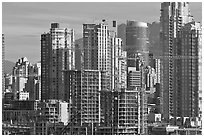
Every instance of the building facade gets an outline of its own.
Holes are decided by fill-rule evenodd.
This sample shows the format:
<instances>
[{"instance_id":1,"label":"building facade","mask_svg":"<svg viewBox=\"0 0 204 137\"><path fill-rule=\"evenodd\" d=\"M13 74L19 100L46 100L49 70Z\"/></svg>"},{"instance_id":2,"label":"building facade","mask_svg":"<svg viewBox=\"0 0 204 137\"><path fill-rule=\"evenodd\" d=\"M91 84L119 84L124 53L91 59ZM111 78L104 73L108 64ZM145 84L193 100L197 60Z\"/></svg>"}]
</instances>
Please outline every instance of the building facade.
<instances>
[{"instance_id":1,"label":"building facade","mask_svg":"<svg viewBox=\"0 0 204 137\"><path fill-rule=\"evenodd\" d=\"M117 26L117 37L122 39L123 46L123 50L127 49L126 48L126 24L121 24Z\"/></svg>"},{"instance_id":2,"label":"building facade","mask_svg":"<svg viewBox=\"0 0 204 137\"><path fill-rule=\"evenodd\" d=\"M83 55L84 60L84 64L83 68L85 69L102 70L109 71L111 67L111 47L109 38L108 25L104 20L102 23L96 24L83 24L83 43L84 57Z\"/></svg>"},{"instance_id":3,"label":"building facade","mask_svg":"<svg viewBox=\"0 0 204 137\"><path fill-rule=\"evenodd\" d=\"M141 22L131 21L127 21L126 34L126 40L127 62L127 66L130 67L135 67L136 62L135 64L136 55L137 53L141 53L143 57L145 65L148 65L148 57L149 59L148 51L149 53L148 44L148 28L147 23Z\"/></svg>"},{"instance_id":4,"label":"building facade","mask_svg":"<svg viewBox=\"0 0 204 137\"><path fill-rule=\"evenodd\" d=\"M114 134L119 135L126 134L126 135L130 134L135 135L133 134L138 134L140 133L139 128L140 130L140 115L138 95L139 95L137 91L127 91L123 90L122 92L114 92L114 106L113 108L114 112L113 123Z\"/></svg>"},{"instance_id":5,"label":"building facade","mask_svg":"<svg viewBox=\"0 0 204 137\"><path fill-rule=\"evenodd\" d=\"M123 50L124 45L122 44L122 40L121 38L117 38L113 37L111 40L112 44L111 43L112 47L111 49L112 51L112 57L111 55L112 62L111 69L112 67L111 73L112 79L112 85L111 89L113 89L115 91L120 91L122 89L126 89L127 87L127 56L127 52Z\"/></svg>"},{"instance_id":6,"label":"building facade","mask_svg":"<svg viewBox=\"0 0 204 137\"><path fill-rule=\"evenodd\" d=\"M162 113L166 121L167 120L168 120L170 116L176 116L174 101L175 103L176 101L175 95L177 94L176 91L179 91L179 86L176 86L177 83L180 83L178 78L177 75L181 69L178 64L178 63L175 59L179 51L180 50L177 50L179 46L177 43L178 32L179 32L181 28L184 24L189 22L193 20L192 16L190 14L189 7L189 3L187 2L163 2L165 3L161 3L161 7L160 26L160 44L163 48L163 59L161 60L162 64L161 82L161 88L162 92L161 96L162 102L161 100Z\"/></svg>"},{"instance_id":7,"label":"building facade","mask_svg":"<svg viewBox=\"0 0 204 137\"><path fill-rule=\"evenodd\" d=\"M41 35L41 62L42 68L41 66L42 72L42 83L41 87L42 91L42 99L60 99L64 100L64 71L66 70L70 70L75 69L75 59L74 38L74 31L73 29L65 28L61 28L59 27L59 23L52 23L51 25L50 32Z\"/></svg>"},{"instance_id":8,"label":"building facade","mask_svg":"<svg viewBox=\"0 0 204 137\"><path fill-rule=\"evenodd\" d=\"M17 93L17 99L20 100L29 100L29 92L21 92Z\"/></svg>"},{"instance_id":9,"label":"building facade","mask_svg":"<svg viewBox=\"0 0 204 137\"><path fill-rule=\"evenodd\" d=\"M77 70L81 70L82 64L81 64L83 60L82 56L83 54L82 53L83 49L82 51L83 45L83 38L79 38L81 39L76 39L75 42L75 69Z\"/></svg>"},{"instance_id":10,"label":"building facade","mask_svg":"<svg viewBox=\"0 0 204 137\"><path fill-rule=\"evenodd\" d=\"M139 88L138 88L134 90L124 90L120 92L114 92L113 119L113 125L112 130L113 128L113 134L118 135L136 135L147 134L147 98L145 89Z\"/></svg>"},{"instance_id":11,"label":"building facade","mask_svg":"<svg viewBox=\"0 0 204 137\"><path fill-rule=\"evenodd\" d=\"M13 69L12 76L13 76L12 81L13 79L12 84L12 91L16 93L17 92L25 92L26 90L26 84L28 81L29 76L32 76L33 74L33 67L31 63L30 63L26 57L22 57L24 58L20 58L16 63L16 64Z\"/></svg>"},{"instance_id":12,"label":"building facade","mask_svg":"<svg viewBox=\"0 0 204 137\"><path fill-rule=\"evenodd\" d=\"M12 74L6 74L4 78L5 78L5 92L12 92L12 85L13 79L12 81L13 77Z\"/></svg>"},{"instance_id":13,"label":"building facade","mask_svg":"<svg viewBox=\"0 0 204 137\"><path fill-rule=\"evenodd\" d=\"M188 117L198 117L199 109L199 93L202 89L201 88L201 56L202 41L201 24L196 22L191 22L184 25L179 33L178 42L181 46L179 47L181 59L177 59L177 63L181 64L180 69L181 67L180 74L178 74L180 82L178 85L179 88L178 93L176 97L177 99L175 103L176 110L176 114L177 116Z\"/></svg>"},{"instance_id":14,"label":"building facade","mask_svg":"<svg viewBox=\"0 0 204 137\"><path fill-rule=\"evenodd\" d=\"M109 28L108 30L108 25L106 21L104 19L101 23L97 24L83 24L83 57L82 68L85 69L94 70L98 70L106 72L109 79L106 84L108 85L108 89L111 89L111 38L111 34Z\"/></svg>"},{"instance_id":15,"label":"building facade","mask_svg":"<svg viewBox=\"0 0 204 137\"><path fill-rule=\"evenodd\" d=\"M2 94L5 90L5 81L4 74L5 76L4 72L4 68L5 56L5 36L6 35L2 34Z\"/></svg>"},{"instance_id":16,"label":"building facade","mask_svg":"<svg viewBox=\"0 0 204 137\"><path fill-rule=\"evenodd\" d=\"M65 125L67 125L69 121L70 116L69 118L70 113L69 110L69 106L67 102L59 100L46 100L48 101L41 102L39 106L39 107L41 110L43 118L44 116L43 121L45 121L49 123L57 123L61 122Z\"/></svg>"},{"instance_id":17,"label":"building facade","mask_svg":"<svg viewBox=\"0 0 204 137\"><path fill-rule=\"evenodd\" d=\"M149 45L149 52L153 54L154 57L158 59L159 58L161 58L162 54L162 47L160 45L160 22L153 22L150 24L148 24L148 29Z\"/></svg>"},{"instance_id":18,"label":"building facade","mask_svg":"<svg viewBox=\"0 0 204 137\"><path fill-rule=\"evenodd\" d=\"M30 75L28 78L25 89L30 93L29 95L29 99L32 100L41 100L41 63L39 62L33 65L33 75Z\"/></svg>"},{"instance_id":19,"label":"building facade","mask_svg":"<svg viewBox=\"0 0 204 137\"><path fill-rule=\"evenodd\" d=\"M34 116L37 109L37 103L36 101L22 100L18 100L14 101L11 101L10 103L11 105L3 110L2 113L2 122L6 123L10 123L10 125L18 125L16 124L23 125L32 126L33 124L31 123L35 120Z\"/></svg>"},{"instance_id":20,"label":"building facade","mask_svg":"<svg viewBox=\"0 0 204 137\"><path fill-rule=\"evenodd\" d=\"M105 88L103 83L108 79L104 79L104 73L98 70L85 70L81 71L71 70L73 71L68 71L67 70L65 80L66 78L66 92L67 94L65 95L67 99L70 103L71 115L71 119L73 119L72 123L75 125L80 126L87 126L89 127L98 125L99 127L101 120L101 114L100 97L100 93L102 90L106 90L106 86Z\"/></svg>"}]
</instances>

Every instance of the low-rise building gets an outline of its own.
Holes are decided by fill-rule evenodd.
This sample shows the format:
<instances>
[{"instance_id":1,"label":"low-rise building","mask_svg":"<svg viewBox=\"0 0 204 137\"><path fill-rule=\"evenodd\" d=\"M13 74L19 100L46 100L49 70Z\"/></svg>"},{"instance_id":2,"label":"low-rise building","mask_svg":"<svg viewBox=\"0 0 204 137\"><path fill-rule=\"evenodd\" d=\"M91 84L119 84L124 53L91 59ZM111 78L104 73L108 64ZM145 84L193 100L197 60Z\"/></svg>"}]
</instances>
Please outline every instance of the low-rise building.
<instances>
[{"instance_id":1,"label":"low-rise building","mask_svg":"<svg viewBox=\"0 0 204 137\"><path fill-rule=\"evenodd\" d=\"M180 128L177 126L171 126L167 125L169 126L157 126L152 128L152 132L151 135L202 135L202 129L198 128Z\"/></svg>"},{"instance_id":2,"label":"low-rise building","mask_svg":"<svg viewBox=\"0 0 204 137\"><path fill-rule=\"evenodd\" d=\"M113 124L114 134L125 134L130 135L130 134L134 135L139 134L146 134L147 132L147 96L145 95L145 91L139 88L138 88L134 90L125 90L121 92L115 92L114 94L114 98L113 117Z\"/></svg>"},{"instance_id":3,"label":"low-rise building","mask_svg":"<svg viewBox=\"0 0 204 137\"><path fill-rule=\"evenodd\" d=\"M18 92L17 95L17 99L20 100L29 100L29 92Z\"/></svg>"},{"instance_id":4,"label":"low-rise building","mask_svg":"<svg viewBox=\"0 0 204 137\"><path fill-rule=\"evenodd\" d=\"M52 123L57 123L61 122L65 125L67 124L69 120L69 116L70 112L69 111L69 107L67 102L65 102L58 100L50 100L42 102L41 103L40 108L42 112L42 114L45 118L45 121Z\"/></svg>"},{"instance_id":5,"label":"low-rise building","mask_svg":"<svg viewBox=\"0 0 204 137\"><path fill-rule=\"evenodd\" d=\"M161 114L149 113L148 116L148 123L150 123L161 122Z\"/></svg>"}]
</instances>

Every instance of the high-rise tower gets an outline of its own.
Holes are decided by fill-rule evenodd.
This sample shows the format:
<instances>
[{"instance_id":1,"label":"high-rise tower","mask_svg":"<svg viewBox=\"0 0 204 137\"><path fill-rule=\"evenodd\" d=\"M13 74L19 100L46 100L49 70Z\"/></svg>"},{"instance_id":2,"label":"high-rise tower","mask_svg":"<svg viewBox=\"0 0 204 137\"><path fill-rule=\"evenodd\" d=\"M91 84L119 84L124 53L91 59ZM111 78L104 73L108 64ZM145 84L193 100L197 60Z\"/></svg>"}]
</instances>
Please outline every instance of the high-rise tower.
<instances>
[{"instance_id":1,"label":"high-rise tower","mask_svg":"<svg viewBox=\"0 0 204 137\"><path fill-rule=\"evenodd\" d=\"M121 91L121 89L126 89L127 87L127 79L126 81L127 75L127 62L126 60L127 56L127 52L123 50L122 40L121 38L117 38L113 37L111 40L112 50L112 57L111 55L112 63L112 72L111 70L112 76L112 89L114 89L116 91Z\"/></svg>"},{"instance_id":2,"label":"high-rise tower","mask_svg":"<svg viewBox=\"0 0 204 137\"><path fill-rule=\"evenodd\" d=\"M59 23L52 23L51 25L50 32L41 35L41 53L42 83L42 99L59 99L64 100L64 71L66 70L70 70L75 69L75 60L74 39L74 31L73 29L65 28L61 28L59 27Z\"/></svg>"},{"instance_id":3,"label":"high-rise tower","mask_svg":"<svg viewBox=\"0 0 204 137\"><path fill-rule=\"evenodd\" d=\"M111 50L110 31L109 31L107 22L104 19L101 23L97 24L83 24L83 56L82 69L94 70L98 70L105 71L107 76L109 80L110 79L106 84L108 85L108 89L106 90L110 90L111 88Z\"/></svg>"},{"instance_id":4,"label":"high-rise tower","mask_svg":"<svg viewBox=\"0 0 204 137\"><path fill-rule=\"evenodd\" d=\"M25 57L18 59L18 60L13 68L12 72L13 76L13 83L12 88L13 92L24 92L26 91L25 86L26 88L26 84L28 80L28 78L32 73L32 66L31 64L26 57Z\"/></svg>"},{"instance_id":5,"label":"high-rise tower","mask_svg":"<svg viewBox=\"0 0 204 137\"><path fill-rule=\"evenodd\" d=\"M96 24L83 24L83 44L84 56L84 60L83 64L84 64L83 68L85 69L102 70L110 70L111 66L111 47L109 39L108 25L104 20L102 23Z\"/></svg>"},{"instance_id":6,"label":"high-rise tower","mask_svg":"<svg viewBox=\"0 0 204 137\"><path fill-rule=\"evenodd\" d=\"M136 54L138 53L142 54L144 61L145 64L148 65L148 50L149 52L148 45L148 28L147 23L141 22L131 21L127 21L126 32L126 43L127 59L127 66L130 67L135 67L136 61L135 63Z\"/></svg>"},{"instance_id":7,"label":"high-rise tower","mask_svg":"<svg viewBox=\"0 0 204 137\"><path fill-rule=\"evenodd\" d=\"M167 120L170 116L174 116L175 112L174 99L177 86L175 86L175 82L177 82L176 78L177 72L177 70L179 70L176 65L177 64L175 58L176 57L178 53L177 46L177 41L178 33L183 25L193 20L192 16L190 14L189 7L189 3L187 2L165 2L161 4L160 29L160 44L163 48L163 57L161 61L162 62L161 85L162 95L161 93L162 98L160 98L164 101L161 101L162 112L165 119Z\"/></svg>"},{"instance_id":8,"label":"high-rise tower","mask_svg":"<svg viewBox=\"0 0 204 137\"><path fill-rule=\"evenodd\" d=\"M159 36L160 32L160 22L152 22L152 24L148 24L149 41L149 52L154 54L153 55L155 58L156 56L156 58L161 56L162 54L162 47L160 45L160 34Z\"/></svg>"},{"instance_id":9,"label":"high-rise tower","mask_svg":"<svg viewBox=\"0 0 204 137\"><path fill-rule=\"evenodd\" d=\"M123 45L125 50L126 46L126 24L121 24L117 26L117 37L122 39Z\"/></svg>"},{"instance_id":10,"label":"high-rise tower","mask_svg":"<svg viewBox=\"0 0 204 137\"><path fill-rule=\"evenodd\" d=\"M201 23L191 22L186 24L182 27L180 33L179 31L178 44L180 45L178 48L180 52L179 57L182 57L177 59L178 65L180 64L180 68L179 73L177 77L178 81L176 86L178 87L176 93L174 102L175 104L175 112L174 112L176 116L185 117L198 117L199 110L199 106L198 102L199 98L199 93L202 89L201 88L201 48L202 44Z\"/></svg>"},{"instance_id":11,"label":"high-rise tower","mask_svg":"<svg viewBox=\"0 0 204 137\"><path fill-rule=\"evenodd\" d=\"M3 33L2 35L2 93L3 93L5 89L5 84L4 73L4 69L5 55L5 37Z\"/></svg>"}]
</instances>

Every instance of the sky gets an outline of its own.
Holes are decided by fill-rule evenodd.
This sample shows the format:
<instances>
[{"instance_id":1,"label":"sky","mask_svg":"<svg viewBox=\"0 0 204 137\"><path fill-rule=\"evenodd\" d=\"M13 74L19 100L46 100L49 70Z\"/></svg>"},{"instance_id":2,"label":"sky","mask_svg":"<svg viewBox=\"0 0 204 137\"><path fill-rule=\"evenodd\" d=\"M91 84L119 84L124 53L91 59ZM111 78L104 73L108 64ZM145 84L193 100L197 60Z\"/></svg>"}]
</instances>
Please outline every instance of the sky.
<instances>
[{"instance_id":1,"label":"sky","mask_svg":"<svg viewBox=\"0 0 204 137\"><path fill-rule=\"evenodd\" d=\"M63 28L67 27L75 29L75 38L82 38L82 23L91 23L104 19L111 21L116 20L118 24L122 23L126 23L127 20L132 20L146 22L151 23L155 21L159 21L160 13L160 2L105 2L101 3L97 2L96 3L90 2L82 3L84 2L57 2L42 2L2 2L2 30L5 35L5 43L6 47L5 54L5 59L10 61L15 62L22 57L27 57L30 62L33 63L40 61L40 40L41 34L45 32L49 32L51 22L56 22L60 23L60 27ZM190 10L196 21L201 22L202 20L202 2L190 2Z\"/></svg>"}]
</instances>

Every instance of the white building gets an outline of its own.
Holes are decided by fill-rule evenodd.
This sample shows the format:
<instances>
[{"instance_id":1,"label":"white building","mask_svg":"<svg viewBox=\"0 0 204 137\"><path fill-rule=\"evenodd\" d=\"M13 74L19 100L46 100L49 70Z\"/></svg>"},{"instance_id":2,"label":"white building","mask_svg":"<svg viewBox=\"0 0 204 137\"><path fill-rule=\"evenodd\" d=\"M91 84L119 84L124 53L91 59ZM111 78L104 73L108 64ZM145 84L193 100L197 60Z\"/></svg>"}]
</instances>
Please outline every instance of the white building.
<instances>
[{"instance_id":1,"label":"white building","mask_svg":"<svg viewBox=\"0 0 204 137\"><path fill-rule=\"evenodd\" d=\"M122 46L123 46L122 43L122 39L120 38L116 38L114 37L110 40L112 40L112 58L111 56L112 62L112 89L119 90L123 88L124 89L128 88L127 87L127 68L126 55L126 51L123 51Z\"/></svg>"},{"instance_id":2,"label":"white building","mask_svg":"<svg viewBox=\"0 0 204 137\"><path fill-rule=\"evenodd\" d=\"M68 124L69 118L69 113L68 104L67 102L63 102L59 100L49 100L45 102L42 103L45 104L41 106L43 106L42 111L43 109L43 114L46 118L47 121L51 123L54 123L63 122L65 125Z\"/></svg>"},{"instance_id":3,"label":"white building","mask_svg":"<svg viewBox=\"0 0 204 137\"><path fill-rule=\"evenodd\" d=\"M34 65L35 67L35 73L37 76L41 76L41 62L39 62Z\"/></svg>"},{"instance_id":4,"label":"white building","mask_svg":"<svg viewBox=\"0 0 204 137\"><path fill-rule=\"evenodd\" d=\"M68 106L68 103L66 102L59 102L58 106L59 104L58 108L59 106L59 122L63 122L66 126L68 123L69 118L70 114L69 116Z\"/></svg>"},{"instance_id":5,"label":"white building","mask_svg":"<svg viewBox=\"0 0 204 137\"><path fill-rule=\"evenodd\" d=\"M11 92L12 91L12 87L13 77L11 74L6 74L5 77L5 92Z\"/></svg>"},{"instance_id":6,"label":"white building","mask_svg":"<svg viewBox=\"0 0 204 137\"><path fill-rule=\"evenodd\" d=\"M21 92L25 91L25 86L27 82L29 75L30 75L32 66L30 62L27 61L29 60L25 57L18 59L18 61L16 63L15 67L13 69L13 81L12 85L13 83L12 88L13 92L17 92L17 91Z\"/></svg>"},{"instance_id":7,"label":"white building","mask_svg":"<svg viewBox=\"0 0 204 137\"><path fill-rule=\"evenodd\" d=\"M29 93L27 92L18 92L17 95L17 99L20 100L29 100Z\"/></svg>"}]
</instances>

